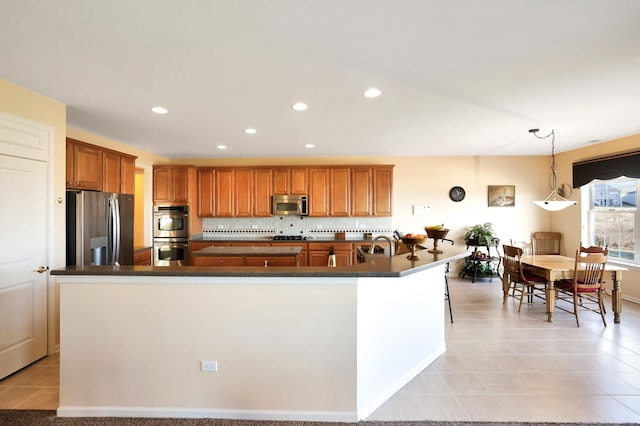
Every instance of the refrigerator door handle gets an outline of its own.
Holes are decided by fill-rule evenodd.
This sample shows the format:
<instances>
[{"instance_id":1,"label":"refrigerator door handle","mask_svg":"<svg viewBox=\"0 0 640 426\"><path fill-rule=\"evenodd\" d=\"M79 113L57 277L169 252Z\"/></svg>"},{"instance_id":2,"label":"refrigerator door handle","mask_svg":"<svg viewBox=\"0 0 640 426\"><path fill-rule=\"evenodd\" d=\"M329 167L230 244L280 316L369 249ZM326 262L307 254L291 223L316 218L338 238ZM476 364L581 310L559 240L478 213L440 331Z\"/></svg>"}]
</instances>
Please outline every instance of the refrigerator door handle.
<instances>
[{"instance_id":1,"label":"refrigerator door handle","mask_svg":"<svg viewBox=\"0 0 640 426\"><path fill-rule=\"evenodd\" d=\"M119 203L118 198L114 197L114 203L113 214L115 226L114 233L114 260L113 264L119 266L120 249L121 239L120 213Z\"/></svg>"}]
</instances>

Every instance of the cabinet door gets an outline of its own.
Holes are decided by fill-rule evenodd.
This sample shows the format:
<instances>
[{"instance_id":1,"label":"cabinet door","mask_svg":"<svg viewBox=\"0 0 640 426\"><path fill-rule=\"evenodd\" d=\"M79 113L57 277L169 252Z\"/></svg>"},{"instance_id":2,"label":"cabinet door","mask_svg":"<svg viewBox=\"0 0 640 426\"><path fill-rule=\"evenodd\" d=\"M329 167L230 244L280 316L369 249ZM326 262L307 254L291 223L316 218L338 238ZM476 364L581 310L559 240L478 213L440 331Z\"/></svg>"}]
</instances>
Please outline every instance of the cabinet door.
<instances>
[{"instance_id":1,"label":"cabinet door","mask_svg":"<svg viewBox=\"0 0 640 426\"><path fill-rule=\"evenodd\" d=\"M351 207L351 216L372 216L372 199L373 195L372 190L372 172L371 168L368 167L364 168L354 168L352 171Z\"/></svg>"},{"instance_id":2,"label":"cabinet door","mask_svg":"<svg viewBox=\"0 0 640 426\"><path fill-rule=\"evenodd\" d=\"M291 182L291 176L290 169L286 168L277 168L273 170L273 194L290 194Z\"/></svg>"},{"instance_id":3,"label":"cabinet door","mask_svg":"<svg viewBox=\"0 0 640 426\"><path fill-rule=\"evenodd\" d=\"M330 205L330 216L350 216L350 211L351 172L351 168L332 168L330 171L330 183L329 187Z\"/></svg>"},{"instance_id":4,"label":"cabinet door","mask_svg":"<svg viewBox=\"0 0 640 426\"><path fill-rule=\"evenodd\" d=\"M393 175L393 171L392 167L377 167L373 169L373 185L374 189L373 206L373 214L376 216L392 216L392 195Z\"/></svg>"},{"instance_id":5,"label":"cabinet door","mask_svg":"<svg viewBox=\"0 0 640 426\"><path fill-rule=\"evenodd\" d=\"M102 150L92 146L81 144L73 144L73 188L102 191L102 187L103 171Z\"/></svg>"},{"instance_id":6,"label":"cabinet door","mask_svg":"<svg viewBox=\"0 0 640 426\"><path fill-rule=\"evenodd\" d=\"M329 168L313 168L309 170L309 216L328 216L329 214L328 196L329 176Z\"/></svg>"},{"instance_id":7,"label":"cabinet door","mask_svg":"<svg viewBox=\"0 0 640 426\"><path fill-rule=\"evenodd\" d=\"M215 216L222 217L233 217L234 210L233 207L233 192L234 188L233 179L234 176L233 169L216 169L215 190L216 197L215 198Z\"/></svg>"},{"instance_id":8,"label":"cabinet door","mask_svg":"<svg viewBox=\"0 0 640 426\"><path fill-rule=\"evenodd\" d=\"M185 167L181 167L172 169L172 201L176 203L180 203L189 204L189 169Z\"/></svg>"},{"instance_id":9,"label":"cabinet door","mask_svg":"<svg viewBox=\"0 0 640 426\"><path fill-rule=\"evenodd\" d=\"M252 208L253 176L253 170L248 168L238 168L234 170L234 217L250 217L253 215Z\"/></svg>"},{"instance_id":10,"label":"cabinet door","mask_svg":"<svg viewBox=\"0 0 640 426\"><path fill-rule=\"evenodd\" d=\"M253 216L260 217L266 217L271 216L272 182L272 176L273 174L272 169L254 169L253 194Z\"/></svg>"},{"instance_id":11,"label":"cabinet door","mask_svg":"<svg viewBox=\"0 0 640 426\"><path fill-rule=\"evenodd\" d=\"M133 263L135 265L146 265L150 266L152 263L152 248L147 248L139 250L134 252L134 256Z\"/></svg>"},{"instance_id":12,"label":"cabinet door","mask_svg":"<svg viewBox=\"0 0 640 426\"><path fill-rule=\"evenodd\" d=\"M215 187L214 189L215 169L198 169L197 174L197 215L200 217L210 217L215 215L214 207Z\"/></svg>"},{"instance_id":13,"label":"cabinet door","mask_svg":"<svg viewBox=\"0 0 640 426\"><path fill-rule=\"evenodd\" d=\"M121 188L121 157L116 153L105 151L103 154L103 191L106 192L119 193Z\"/></svg>"},{"instance_id":14,"label":"cabinet door","mask_svg":"<svg viewBox=\"0 0 640 426\"><path fill-rule=\"evenodd\" d=\"M133 195L135 192L135 158L131 157L121 156L121 184L120 193L125 194L129 194Z\"/></svg>"},{"instance_id":15,"label":"cabinet door","mask_svg":"<svg viewBox=\"0 0 640 426\"><path fill-rule=\"evenodd\" d=\"M154 168L153 175L153 197L154 203L167 203L171 201L171 169L162 167L164 168Z\"/></svg>"},{"instance_id":16,"label":"cabinet door","mask_svg":"<svg viewBox=\"0 0 640 426\"><path fill-rule=\"evenodd\" d=\"M291 168L291 174L290 193L298 195L307 195L308 191L308 169L299 167L297 168Z\"/></svg>"},{"instance_id":17,"label":"cabinet door","mask_svg":"<svg viewBox=\"0 0 640 426\"><path fill-rule=\"evenodd\" d=\"M349 266L353 264L352 261L352 251L350 250L337 250L333 253L335 253L336 259L336 266L340 267L343 266Z\"/></svg>"},{"instance_id":18,"label":"cabinet door","mask_svg":"<svg viewBox=\"0 0 640 426\"><path fill-rule=\"evenodd\" d=\"M67 188L74 188L74 144L67 140L66 145L66 175L65 179Z\"/></svg>"}]
</instances>

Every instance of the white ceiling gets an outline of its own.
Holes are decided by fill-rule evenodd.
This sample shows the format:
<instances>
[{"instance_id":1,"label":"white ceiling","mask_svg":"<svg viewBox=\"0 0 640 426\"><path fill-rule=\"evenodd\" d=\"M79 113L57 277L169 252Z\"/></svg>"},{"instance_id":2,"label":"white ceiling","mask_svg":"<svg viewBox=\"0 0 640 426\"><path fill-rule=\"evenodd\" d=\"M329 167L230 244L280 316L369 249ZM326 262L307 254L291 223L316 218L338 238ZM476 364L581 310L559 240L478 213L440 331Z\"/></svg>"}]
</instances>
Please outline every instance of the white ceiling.
<instances>
[{"instance_id":1,"label":"white ceiling","mask_svg":"<svg viewBox=\"0 0 640 426\"><path fill-rule=\"evenodd\" d=\"M555 128L557 152L640 132L640 1L634 0L59 0L0 0L0 77L67 104L67 125L169 157L263 157L385 155L549 155L550 141L539 141L526 131L538 126L543 134ZM365 99L361 93L373 85L384 92L378 99ZM310 105L306 112L295 112L289 107L299 100ZM156 104L170 109L163 117L150 112ZM243 133L247 126L258 129L254 136ZM221 143L229 148L223 152L214 148ZM316 144L313 150L303 148L306 143Z\"/></svg>"}]
</instances>

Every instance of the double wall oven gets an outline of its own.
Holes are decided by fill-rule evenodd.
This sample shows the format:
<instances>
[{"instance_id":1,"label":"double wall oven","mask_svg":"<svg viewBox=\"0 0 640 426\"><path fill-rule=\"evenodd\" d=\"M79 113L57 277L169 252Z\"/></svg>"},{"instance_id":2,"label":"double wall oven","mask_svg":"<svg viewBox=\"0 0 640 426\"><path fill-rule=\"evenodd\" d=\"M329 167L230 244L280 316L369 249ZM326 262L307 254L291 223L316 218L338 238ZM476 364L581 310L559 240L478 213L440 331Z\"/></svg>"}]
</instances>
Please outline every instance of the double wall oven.
<instances>
[{"instance_id":1,"label":"double wall oven","mask_svg":"<svg viewBox=\"0 0 640 426\"><path fill-rule=\"evenodd\" d=\"M188 206L184 206L154 205L153 224L154 228L153 261L154 266L185 266L189 265L189 210Z\"/></svg>"}]
</instances>

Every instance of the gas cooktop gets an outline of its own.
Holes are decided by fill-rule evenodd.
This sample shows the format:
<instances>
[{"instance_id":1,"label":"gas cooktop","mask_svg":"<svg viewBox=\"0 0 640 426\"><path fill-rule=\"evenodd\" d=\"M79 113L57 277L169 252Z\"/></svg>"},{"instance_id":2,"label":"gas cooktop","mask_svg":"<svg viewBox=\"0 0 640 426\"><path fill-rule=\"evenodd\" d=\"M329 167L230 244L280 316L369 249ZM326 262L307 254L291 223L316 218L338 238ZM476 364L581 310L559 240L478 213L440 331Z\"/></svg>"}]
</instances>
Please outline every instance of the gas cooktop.
<instances>
[{"instance_id":1,"label":"gas cooktop","mask_svg":"<svg viewBox=\"0 0 640 426\"><path fill-rule=\"evenodd\" d=\"M299 235L277 235L272 238L274 240L306 240L306 237Z\"/></svg>"}]
</instances>

